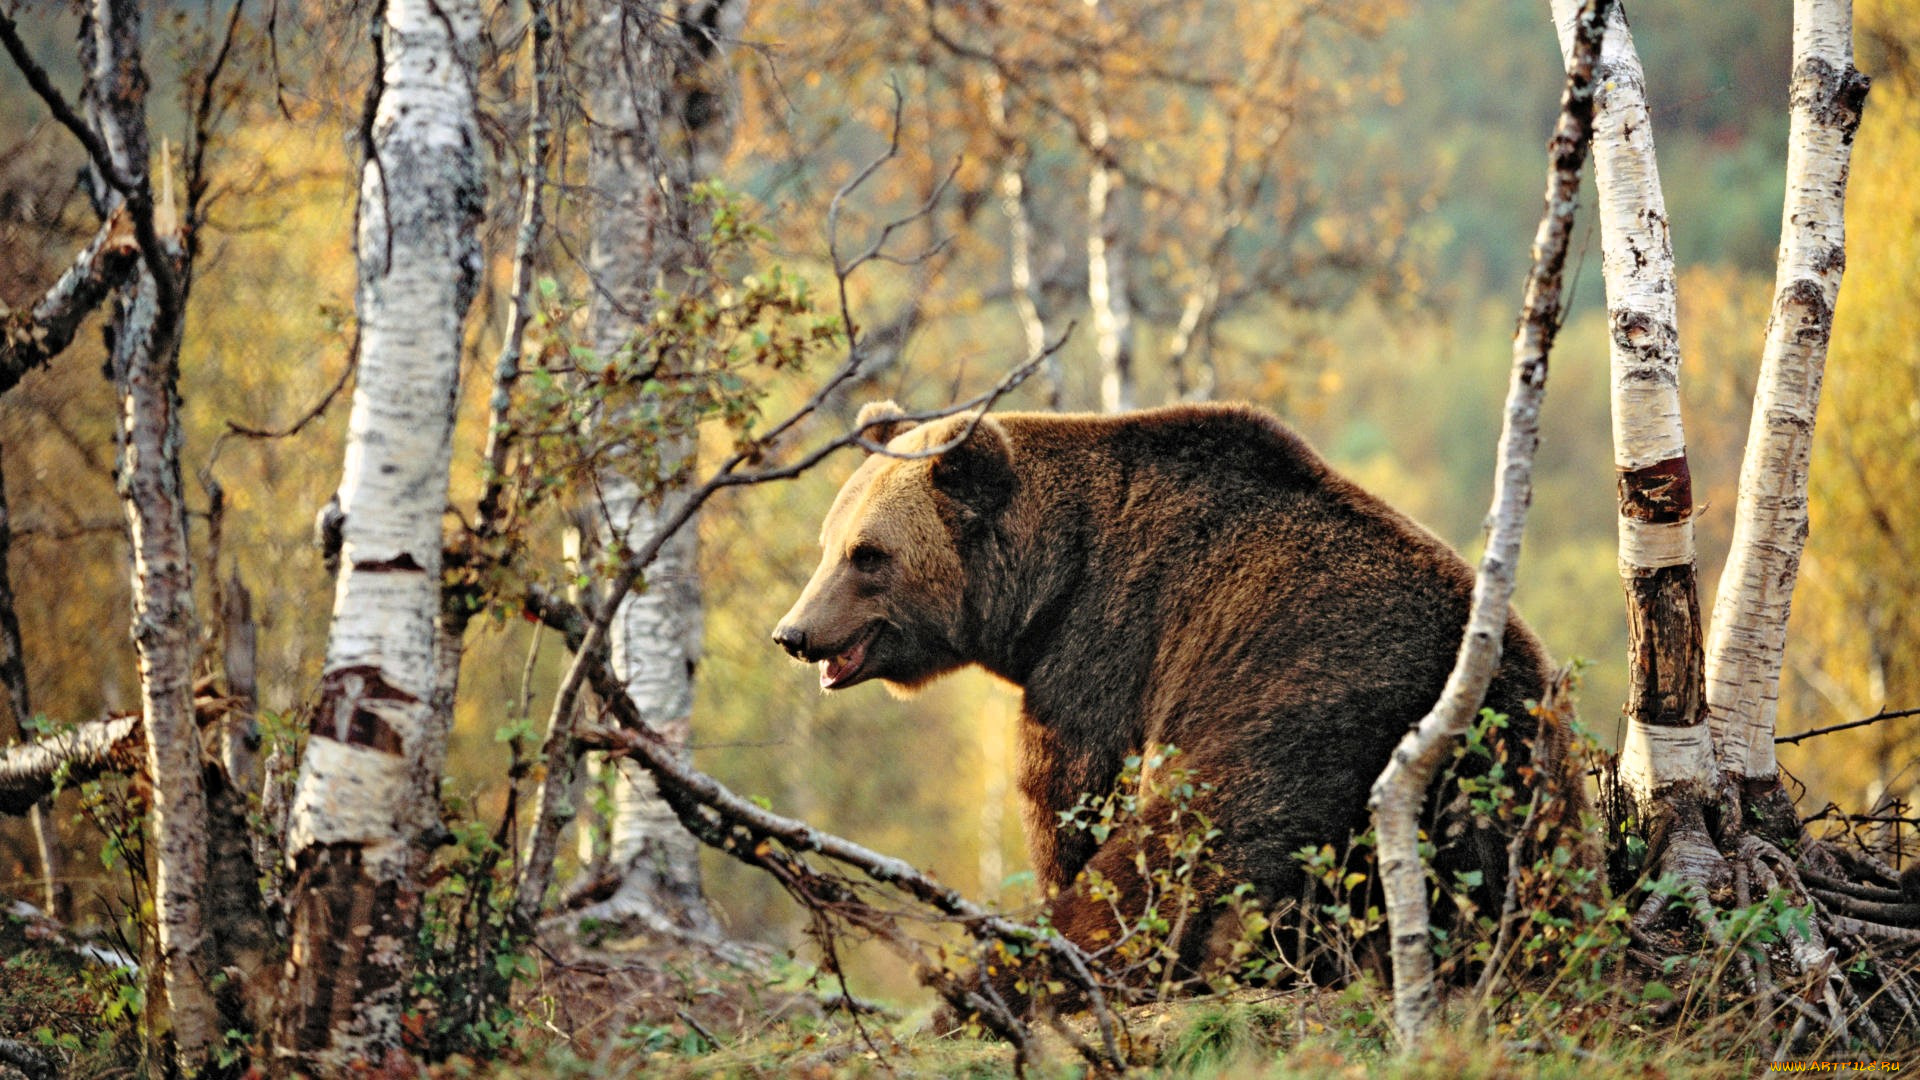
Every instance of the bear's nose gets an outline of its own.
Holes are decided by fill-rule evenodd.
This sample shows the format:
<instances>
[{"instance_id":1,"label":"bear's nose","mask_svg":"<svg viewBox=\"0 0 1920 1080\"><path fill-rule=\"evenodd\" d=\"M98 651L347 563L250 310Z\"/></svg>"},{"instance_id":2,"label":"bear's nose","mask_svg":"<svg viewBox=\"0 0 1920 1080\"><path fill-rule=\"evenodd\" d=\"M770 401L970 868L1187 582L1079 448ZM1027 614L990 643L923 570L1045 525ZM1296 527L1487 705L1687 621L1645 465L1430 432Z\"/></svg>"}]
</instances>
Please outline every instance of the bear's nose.
<instances>
[{"instance_id":1,"label":"bear's nose","mask_svg":"<svg viewBox=\"0 0 1920 1080\"><path fill-rule=\"evenodd\" d=\"M773 631L772 636L774 641L794 657L804 659L807 637L804 631L793 625L780 625Z\"/></svg>"}]
</instances>

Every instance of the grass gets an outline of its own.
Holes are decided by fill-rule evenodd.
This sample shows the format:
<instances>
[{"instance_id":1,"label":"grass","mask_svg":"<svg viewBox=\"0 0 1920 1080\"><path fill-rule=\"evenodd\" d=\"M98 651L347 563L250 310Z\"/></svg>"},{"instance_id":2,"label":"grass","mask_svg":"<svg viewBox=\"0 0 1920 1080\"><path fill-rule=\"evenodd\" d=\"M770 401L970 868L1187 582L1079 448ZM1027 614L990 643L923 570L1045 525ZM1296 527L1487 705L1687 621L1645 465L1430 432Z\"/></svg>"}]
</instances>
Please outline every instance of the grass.
<instances>
[{"instance_id":1,"label":"grass","mask_svg":"<svg viewBox=\"0 0 1920 1080\"><path fill-rule=\"evenodd\" d=\"M1608 1013L1589 1012L1590 1027L1527 1043L1502 1037L1498 1025L1476 1024L1456 1008L1435 1038L1402 1054L1386 1029L1386 1002L1378 988L1362 984L1341 990L1241 991L1225 997L1161 1003L1126 1012L1130 1076L1210 1080L1284 1080L1339 1077L1462 1080L1527 1077L1605 1080L1667 1076L1712 1080L1765 1073L1772 1053L1761 1039L1730 1046L1705 1023L1695 1032L1656 1028L1646 1021L1644 1006L1620 1005ZM431 1075L445 1080L571 1080L577 1078L848 1078L904 1076L972 1080L1014 1075L1013 1053L1003 1042L965 1035L935 1036L926 1031L925 1009L895 1020L854 1025L843 1015L800 1015L738 1033L720 1034L715 1046L686 1027L643 1043L631 1039L594 1049L531 1031L510 1057L484 1063L458 1059L432 1068ZM1037 1040L1038 1055L1026 1074L1039 1080L1086 1076L1086 1069L1062 1038L1050 1033Z\"/></svg>"}]
</instances>

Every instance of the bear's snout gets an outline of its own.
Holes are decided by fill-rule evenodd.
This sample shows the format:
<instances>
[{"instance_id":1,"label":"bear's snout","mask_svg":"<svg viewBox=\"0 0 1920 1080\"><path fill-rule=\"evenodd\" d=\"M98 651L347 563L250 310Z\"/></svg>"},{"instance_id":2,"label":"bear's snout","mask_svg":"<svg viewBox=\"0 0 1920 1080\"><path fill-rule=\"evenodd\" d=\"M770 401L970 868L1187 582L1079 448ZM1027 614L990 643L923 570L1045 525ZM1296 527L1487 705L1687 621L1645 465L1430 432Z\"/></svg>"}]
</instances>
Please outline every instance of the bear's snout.
<instances>
[{"instance_id":1,"label":"bear's snout","mask_svg":"<svg viewBox=\"0 0 1920 1080\"><path fill-rule=\"evenodd\" d=\"M771 636L774 642L797 659L806 659L807 634L795 625L788 623L783 623L774 629Z\"/></svg>"}]
</instances>

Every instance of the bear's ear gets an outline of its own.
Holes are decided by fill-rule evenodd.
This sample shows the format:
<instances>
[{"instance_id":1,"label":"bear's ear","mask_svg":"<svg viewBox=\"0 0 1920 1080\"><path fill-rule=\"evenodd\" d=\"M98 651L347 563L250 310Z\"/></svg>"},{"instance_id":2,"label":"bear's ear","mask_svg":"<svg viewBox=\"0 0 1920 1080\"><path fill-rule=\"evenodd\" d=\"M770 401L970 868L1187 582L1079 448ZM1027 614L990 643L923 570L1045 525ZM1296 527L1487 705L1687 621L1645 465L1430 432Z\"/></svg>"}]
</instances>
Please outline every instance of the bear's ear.
<instances>
[{"instance_id":1,"label":"bear's ear","mask_svg":"<svg viewBox=\"0 0 1920 1080\"><path fill-rule=\"evenodd\" d=\"M998 511L1011 497L1015 482L1010 448L999 424L989 418L982 418L965 441L935 458L930 472L935 487L962 505L982 515Z\"/></svg>"},{"instance_id":2,"label":"bear's ear","mask_svg":"<svg viewBox=\"0 0 1920 1080\"><path fill-rule=\"evenodd\" d=\"M862 407L857 416L855 430L869 441L884 446L898 435L916 426L915 422L907 419L904 411L892 400L869 403Z\"/></svg>"}]
</instances>

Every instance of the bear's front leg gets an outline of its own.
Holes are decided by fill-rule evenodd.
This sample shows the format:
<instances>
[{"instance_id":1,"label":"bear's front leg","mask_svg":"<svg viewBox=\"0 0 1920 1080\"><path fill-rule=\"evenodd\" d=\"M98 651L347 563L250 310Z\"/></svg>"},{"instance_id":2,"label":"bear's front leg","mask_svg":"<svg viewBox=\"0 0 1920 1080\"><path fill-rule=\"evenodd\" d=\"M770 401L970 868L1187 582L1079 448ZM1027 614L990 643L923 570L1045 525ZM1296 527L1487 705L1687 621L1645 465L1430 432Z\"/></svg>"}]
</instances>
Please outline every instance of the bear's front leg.
<instances>
[{"instance_id":1,"label":"bear's front leg","mask_svg":"<svg viewBox=\"0 0 1920 1080\"><path fill-rule=\"evenodd\" d=\"M1063 892L1093 856L1099 844L1086 830L1063 825L1062 817L1088 796L1100 797L1111 791L1130 748L1123 743L1106 744L1081 734L1063 733L1059 724L1040 722L1029 714L1022 717L1019 730L1018 788L1022 801L1023 828L1031 862L1044 895L1050 898Z\"/></svg>"},{"instance_id":2,"label":"bear's front leg","mask_svg":"<svg viewBox=\"0 0 1920 1080\"><path fill-rule=\"evenodd\" d=\"M1155 800L1142 808L1139 819L1097 845L1084 866L1049 902L1049 923L1085 956L1110 1005L1150 997L1204 975L1214 947L1212 939L1221 910L1220 898L1230 887L1219 869L1206 860L1180 862L1163 840L1196 820L1190 815L1175 816L1165 800ZM1088 1006L1086 993L1070 972L1043 952L1033 957L1012 957L990 949L974 993L1003 1002L1017 1016L1032 1013L1038 997L1044 1008L1071 1012ZM1039 993L1039 987L1054 987L1050 993Z\"/></svg>"}]
</instances>

